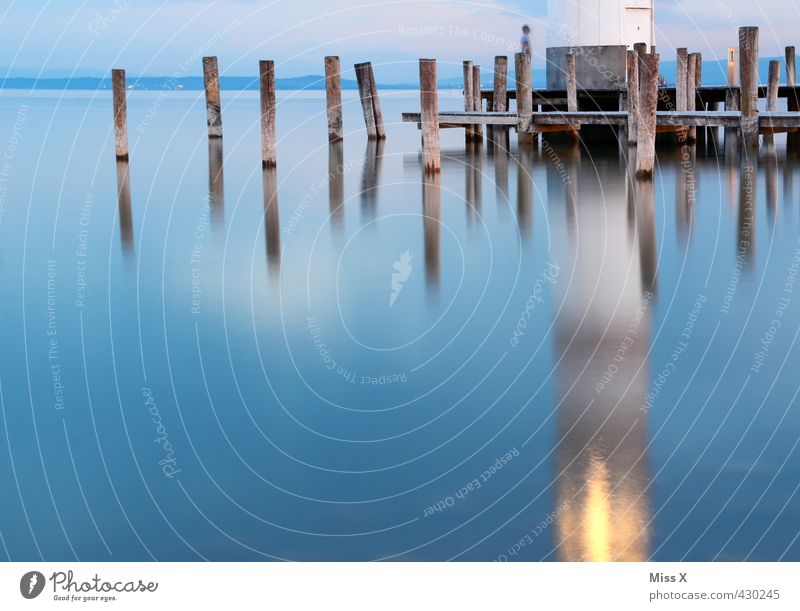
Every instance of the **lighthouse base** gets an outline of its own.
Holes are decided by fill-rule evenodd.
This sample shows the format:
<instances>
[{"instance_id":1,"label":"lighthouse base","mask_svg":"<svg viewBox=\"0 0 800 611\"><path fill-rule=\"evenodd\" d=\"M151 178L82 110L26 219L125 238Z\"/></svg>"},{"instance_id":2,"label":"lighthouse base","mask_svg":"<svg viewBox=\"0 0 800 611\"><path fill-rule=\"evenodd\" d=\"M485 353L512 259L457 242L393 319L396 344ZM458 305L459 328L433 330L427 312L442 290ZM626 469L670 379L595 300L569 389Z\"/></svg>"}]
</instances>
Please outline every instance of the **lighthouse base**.
<instances>
[{"instance_id":1,"label":"lighthouse base","mask_svg":"<svg viewBox=\"0 0 800 611\"><path fill-rule=\"evenodd\" d=\"M594 90L608 89L612 90L625 89L626 81L627 47L623 45L605 45L603 46L581 46L551 47L546 49L546 77L548 89L566 89L566 56L569 52L575 55L577 89Z\"/></svg>"}]
</instances>

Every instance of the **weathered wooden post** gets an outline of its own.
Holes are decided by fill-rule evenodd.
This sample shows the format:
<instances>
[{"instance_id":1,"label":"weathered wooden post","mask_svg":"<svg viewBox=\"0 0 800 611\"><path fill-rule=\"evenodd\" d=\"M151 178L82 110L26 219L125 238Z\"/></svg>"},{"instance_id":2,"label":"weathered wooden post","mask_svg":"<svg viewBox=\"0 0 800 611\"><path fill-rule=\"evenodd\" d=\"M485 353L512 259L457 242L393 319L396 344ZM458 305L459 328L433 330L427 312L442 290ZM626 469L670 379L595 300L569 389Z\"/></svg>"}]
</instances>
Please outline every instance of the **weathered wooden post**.
<instances>
[{"instance_id":1,"label":"weathered wooden post","mask_svg":"<svg viewBox=\"0 0 800 611\"><path fill-rule=\"evenodd\" d=\"M221 108L220 89L218 65L217 57L212 56L202 58L204 78L204 85L206 101L208 133L209 138L222 137L222 125Z\"/></svg>"},{"instance_id":2,"label":"weathered wooden post","mask_svg":"<svg viewBox=\"0 0 800 611\"><path fill-rule=\"evenodd\" d=\"M326 91L326 104L329 142L337 142L343 139L343 124L341 90L341 79L340 60L338 56L325 56L325 63Z\"/></svg>"},{"instance_id":3,"label":"weathered wooden post","mask_svg":"<svg viewBox=\"0 0 800 611\"><path fill-rule=\"evenodd\" d=\"M659 56L655 54L646 54L642 63L640 77L639 110L637 158L636 176L640 178L648 178L652 177L655 161L655 149L658 95Z\"/></svg>"},{"instance_id":4,"label":"weathered wooden post","mask_svg":"<svg viewBox=\"0 0 800 611\"><path fill-rule=\"evenodd\" d=\"M112 69L112 82L115 140L116 158L119 160L128 160L128 149L127 116L126 87L126 81L125 70L119 69Z\"/></svg>"},{"instance_id":5,"label":"weathered wooden post","mask_svg":"<svg viewBox=\"0 0 800 611\"><path fill-rule=\"evenodd\" d=\"M575 55L569 52L566 56L566 79L567 101L568 112L572 113L578 111L577 90Z\"/></svg>"},{"instance_id":6,"label":"weathered wooden post","mask_svg":"<svg viewBox=\"0 0 800 611\"><path fill-rule=\"evenodd\" d=\"M688 55L687 68L687 79L686 96L687 111L691 112L696 111L697 83L697 77L698 53L691 53ZM688 128L687 133L687 141L691 143L696 141L697 128L694 126Z\"/></svg>"},{"instance_id":7,"label":"weathered wooden post","mask_svg":"<svg viewBox=\"0 0 800 611\"><path fill-rule=\"evenodd\" d=\"M531 56L526 53L515 53L515 77L516 89L517 123L518 143L528 145L534 141L534 137L530 131L530 125L532 114L531 67Z\"/></svg>"},{"instance_id":8,"label":"weathered wooden post","mask_svg":"<svg viewBox=\"0 0 800 611\"><path fill-rule=\"evenodd\" d=\"M643 68L643 64L644 58L647 53L647 44L643 42L633 44L633 51L637 54L639 73L639 77L640 83L642 77L641 72Z\"/></svg>"},{"instance_id":9,"label":"weathered wooden post","mask_svg":"<svg viewBox=\"0 0 800 611\"><path fill-rule=\"evenodd\" d=\"M481 86L481 75L480 66L473 64L472 68L473 72L472 81L472 102L473 110L478 112L482 111ZM482 142L483 138L483 127L479 124L475 124L473 133L475 140Z\"/></svg>"},{"instance_id":10,"label":"weathered wooden post","mask_svg":"<svg viewBox=\"0 0 800 611\"><path fill-rule=\"evenodd\" d=\"M262 168L275 167L277 162L276 145L276 100L275 87L274 64L273 60L263 60L259 62L260 84L261 137L262 159Z\"/></svg>"},{"instance_id":11,"label":"weathered wooden post","mask_svg":"<svg viewBox=\"0 0 800 611\"><path fill-rule=\"evenodd\" d=\"M788 86L792 87L796 86L796 67L795 46L787 46L785 49L786 71L786 82Z\"/></svg>"},{"instance_id":12,"label":"weathered wooden post","mask_svg":"<svg viewBox=\"0 0 800 611\"><path fill-rule=\"evenodd\" d=\"M379 100L377 93L377 88L374 82L374 76L370 62L355 64L355 69L365 122L367 133L369 139L381 139L385 138L385 134Z\"/></svg>"},{"instance_id":13,"label":"weathered wooden post","mask_svg":"<svg viewBox=\"0 0 800 611\"><path fill-rule=\"evenodd\" d=\"M384 123L380 101L380 98L378 93L377 84L371 63L368 63L368 68L370 88L370 95L372 102L375 121L377 138L382 140L386 138Z\"/></svg>"},{"instance_id":14,"label":"weathered wooden post","mask_svg":"<svg viewBox=\"0 0 800 611\"><path fill-rule=\"evenodd\" d=\"M634 51L627 51L627 99L628 121L628 145L637 145L638 129L639 99L639 67L638 54Z\"/></svg>"},{"instance_id":15,"label":"weathered wooden post","mask_svg":"<svg viewBox=\"0 0 800 611\"><path fill-rule=\"evenodd\" d=\"M786 47L785 53L786 55L786 69L787 73L786 80L788 86L793 87L797 87L796 71L795 50L794 46ZM787 135L787 143L786 145L787 153L794 155L800 150L800 133L796 132L789 132ZM800 111L800 101L794 89L787 94L787 110L790 112L796 112ZM789 172L786 170L785 175Z\"/></svg>"},{"instance_id":16,"label":"weathered wooden post","mask_svg":"<svg viewBox=\"0 0 800 611\"><path fill-rule=\"evenodd\" d=\"M776 111L778 103L778 93L780 78L780 62L777 60L772 60L769 62L768 79L767 100L766 107L767 111Z\"/></svg>"},{"instance_id":17,"label":"weathered wooden post","mask_svg":"<svg viewBox=\"0 0 800 611\"><path fill-rule=\"evenodd\" d=\"M507 89L508 59L506 56L496 56L494 67L494 87L492 105L492 111L497 112L505 112L508 110ZM501 126L494 126L492 133L495 144L500 144L506 151L509 147L508 136L508 129Z\"/></svg>"},{"instance_id":18,"label":"weathered wooden post","mask_svg":"<svg viewBox=\"0 0 800 611\"><path fill-rule=\"evenodd\" d=\"M421 120L423 151L423 164L425 172L440 172L440 139L438 115L438 93L436 59L419 59L420 79L420 92Z\"/></svg>"},{"instance_id":19,"label":"weathered wooden post","mask_svg":"<svg viewBox=\"0 0 800 611\"><path fill-rule=\"evenodd\" d=\"M740 44L739 51L741 91L741 125L744 142L747 147L758 147L759 125L758 92L758 64L759 28L750 26L739 28L739 38Z\"/></svg>"},{"instance_id":20,"label":"weathered wooden post","mask_svg":"<svg viewBox=\"0 0 800 611\"><path fill-rule=\"evenodd\" d=\"M688 59L688 48L677 48L676 80L676 111L682 112L687 110L687 99Z\"/></svg>"},{"instance_id":21,"label":"weathered wooden post","mask_svg":"<svg viewBox=\"0 0 800 611\"><path fill-rule=\"evenodd\" d=\"M473 87L472 83L473 79L473 75L472 62L468 60L463 60L463 77L464 99L464 112L471 112L473 109ZM468 144L473 138L473 133L474 131L472 125L465 128L465 139Z\"/></svg>"}]
</instances>

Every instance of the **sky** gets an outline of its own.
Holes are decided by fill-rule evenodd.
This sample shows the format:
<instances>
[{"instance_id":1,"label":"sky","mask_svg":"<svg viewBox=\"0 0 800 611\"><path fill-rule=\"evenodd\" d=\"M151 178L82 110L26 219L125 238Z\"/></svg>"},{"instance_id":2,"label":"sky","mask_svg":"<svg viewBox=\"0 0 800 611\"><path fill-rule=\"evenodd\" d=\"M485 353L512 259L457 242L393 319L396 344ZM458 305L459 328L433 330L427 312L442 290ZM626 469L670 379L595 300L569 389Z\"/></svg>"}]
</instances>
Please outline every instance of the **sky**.
<instances>
[{"instance_id":1,"label":"sky","mask_svg":"<svg viewBox=\"0 0 800 611\"><path fill-rule=\"evenodd\" d=\"M344 67L360 61L372 61L380 82L415 82L418 57L437 57L440 77L458 76L463 58L491 66L494 55L512 55L517 49L521 25L528 22L532 29L534 66L543 67L547 20L547 0L502 0L497 2L377 0L0 0L0 75L41 77L104 76L114 67L125 67L130 75L163 76L199 76L201 55L218 55L223 75L255 75L259 59L275 59L279 77L321 73L324 55L340 55ZM703 53L704 59L724 58L727 48L736 44L739 25L761 26L761 55L782 55L785 44L800 44L800 0L656 0L656 38L662 58L672 58L676 47L684 46Z\"/></svg>"}]
</instances>

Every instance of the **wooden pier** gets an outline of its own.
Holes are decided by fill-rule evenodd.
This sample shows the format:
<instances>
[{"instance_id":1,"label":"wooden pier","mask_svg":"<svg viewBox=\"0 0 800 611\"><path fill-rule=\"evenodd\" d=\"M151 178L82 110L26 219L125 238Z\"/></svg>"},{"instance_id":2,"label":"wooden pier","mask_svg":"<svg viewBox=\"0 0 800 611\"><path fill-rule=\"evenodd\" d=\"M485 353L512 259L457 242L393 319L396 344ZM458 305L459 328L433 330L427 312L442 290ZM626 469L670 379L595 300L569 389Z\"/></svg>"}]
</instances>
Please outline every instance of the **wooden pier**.
<instances>
[{"instance_id":1,"label":"wooden pier","mask_svg":"<svg viewBox=\"0 0 800 611\"><path fill-rule=\"evenodd\" d=\"M682 48L677 50L677 84L663 87L659 82L659 54L646 52L646 44L637 44L628 54L627 86L615 89L578 90L575 84L575 58L569 55L565 64L567 90L535 90L531 87L530 57L524 54L516 54L514 89L498 90L504 83L475 95L475 76L470 69L472 62L465 62L465 111L439 111L434 122L440 129L465 128L468 141L475 139L483 126L517 130L519 146L526 147L542 132L567 132L574 136L585 126L606 126L626 130L628 144L636 146L637 176L644 177L651 175L655 164L656 133L676 132L679 142L692 144L699 128L723 128L739 134L746 147L757 146L761 135L769 138L776 133L790 133L788 148L800 148L800 139L793 134L800 132L800 87L796 86L795 47L787 47L785 57L787 85L780 85L780 65L776 60L771 63L766 84L759 84L758 63L759 30L755 27L741 27L739 31L739 69L741 85L705 87L701 85L702 69L701 55ZM402 113L402 121L423 124L421 114L417 112ZM430 113L426 117L428 139L439 141L438 134L432 135ZM787 99L788 112L776 112L779 97ZM516 100L516 112L507 111L509 100ZM765 99L766 112L759 109L759 99ZM428 149L427 156L438 154Z\"/></svg>"}]
</instances>

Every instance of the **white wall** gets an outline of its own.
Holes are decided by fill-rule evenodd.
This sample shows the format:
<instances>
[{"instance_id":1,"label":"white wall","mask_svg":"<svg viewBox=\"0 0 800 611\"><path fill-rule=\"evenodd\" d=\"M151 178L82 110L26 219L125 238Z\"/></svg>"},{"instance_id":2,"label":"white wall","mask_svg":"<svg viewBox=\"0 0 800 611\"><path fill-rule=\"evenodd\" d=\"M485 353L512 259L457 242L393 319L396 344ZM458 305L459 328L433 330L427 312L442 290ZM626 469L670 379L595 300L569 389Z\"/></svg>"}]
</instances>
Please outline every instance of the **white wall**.
<instances>
[{"instance_id":1,"label":"white wall","mask_svg":"<svg viewBox=\"0 0 800 611\"><path fill-rule=\"evenodd\" d=\"M637 42L646 42L650 45L655 44L653 23L654 7L654 0L548 0L548 47L583 46L626 45L630 47Z\"/></svg>"}]
</instances>

